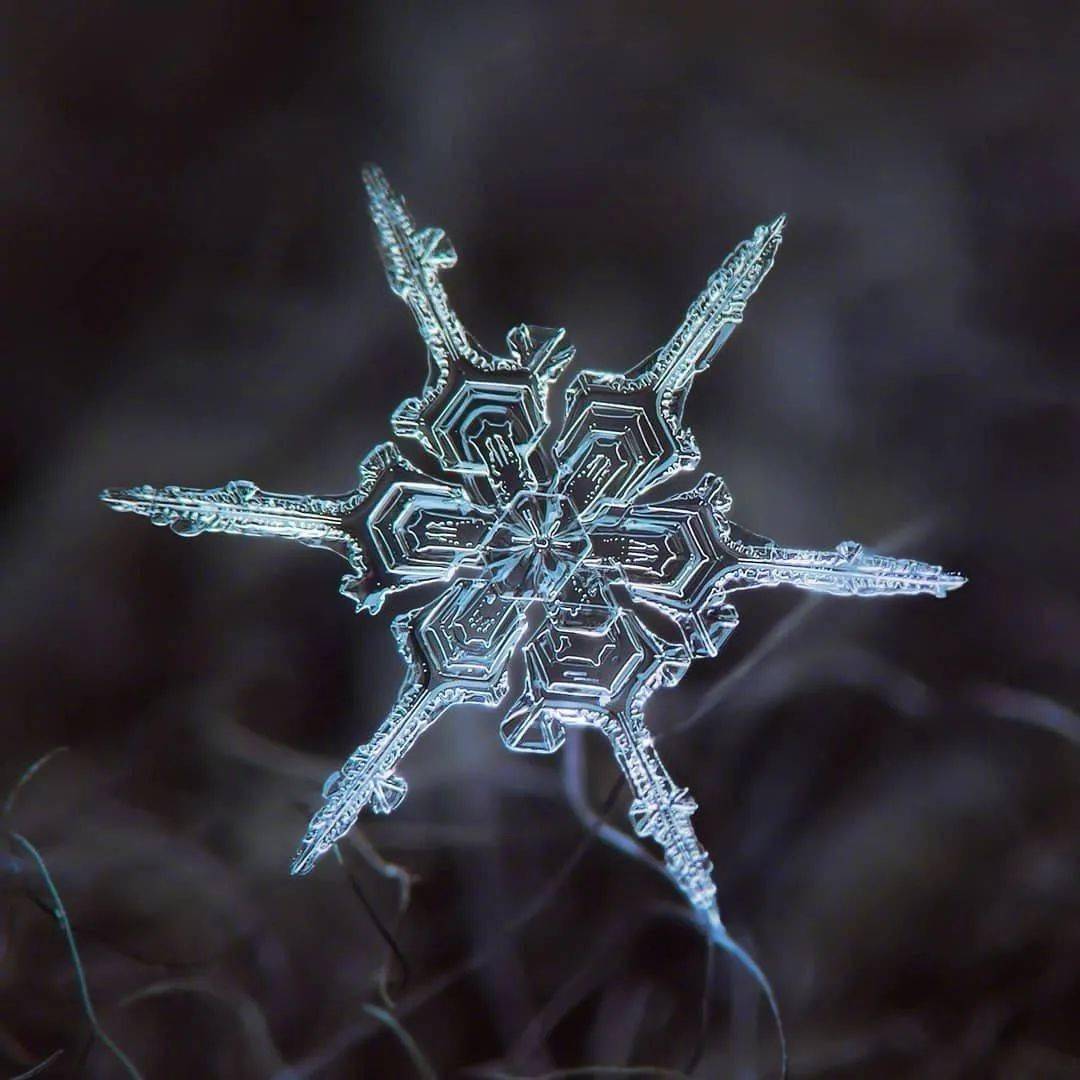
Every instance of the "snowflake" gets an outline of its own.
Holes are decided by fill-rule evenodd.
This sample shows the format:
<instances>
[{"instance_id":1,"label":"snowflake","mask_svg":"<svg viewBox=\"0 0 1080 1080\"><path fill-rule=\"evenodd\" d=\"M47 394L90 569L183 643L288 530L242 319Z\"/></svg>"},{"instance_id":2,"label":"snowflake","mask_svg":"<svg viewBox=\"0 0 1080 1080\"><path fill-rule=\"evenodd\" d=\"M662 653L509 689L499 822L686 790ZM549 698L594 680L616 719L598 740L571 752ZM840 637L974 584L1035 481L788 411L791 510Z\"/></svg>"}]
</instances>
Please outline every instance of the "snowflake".
<instances>
[{"instance_id":1,"label":"snowflake","mask_svg":"<svg viewBox=\"0 0 1080 1080\"><path fill-rule=\"evenodd\" d=\"M520 324L506 335L507 357L491 355L468 334L449 304L439 277L457 258L442 229L418 229L378 168L363 174L377 239L391 289L410 307L428 351L429 375L421 395L403 401L391 418L396 436L415 441L460 483L433 476L408 461L392 441L376 446L360 464L358 487L342 496L273 495L244 480L205 490L172 486L106 490L101 497L115 509L140 514L185 536L211 532L286 538L333 550L351 564L339 590L362 610L375 614L391 594L435 583L447 583L439 596L393 619L393 631L407 670L395 704L378 731L330 777L291 869L304 874L349 830L365 806L384 815L399 807L408 790L397 765L420 736L456 703L502 706L509 692L508 666L521 646L525 686L500 723L501 740L512 751L551 754L564 743L566 725L593 727L604 733L633 794L629 815L636 833L661 845L667 871L713 938L731 947L718 912L710 859L690 824L697 804L661 762L644 721L645 704L657 687L676 685L694 658L715 656L738 624L730 598L735 591L783 584L841 596L928 594L941 597L965 580L926 563L877 555L849 540L826 552L782 547L730 521L731 500L721 477L705 473L697 486L659 501L648 501L656 486L699 464L699 450L682 417L690 387L743 317L747 302L774 264L785 218L759 227L725 259L667 344L625 374L583 370L567 389L565 422L553 446L546 443L548 390L573 358L562 331Z\"/></svg>"}]
</instances>

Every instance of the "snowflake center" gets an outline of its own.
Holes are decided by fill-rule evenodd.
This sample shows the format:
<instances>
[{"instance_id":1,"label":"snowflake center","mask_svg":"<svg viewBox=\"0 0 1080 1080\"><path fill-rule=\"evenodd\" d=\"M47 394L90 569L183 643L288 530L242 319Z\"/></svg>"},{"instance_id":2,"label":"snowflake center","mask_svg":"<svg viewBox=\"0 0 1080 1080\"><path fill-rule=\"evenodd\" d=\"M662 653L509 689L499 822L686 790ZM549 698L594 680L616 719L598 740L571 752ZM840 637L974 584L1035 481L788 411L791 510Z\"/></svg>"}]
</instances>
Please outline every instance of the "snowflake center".
<instances>
[{"instance_id":1,"label":"snowflake center","mask_svg":"<svg viewBox=\"0 0 1080 1080\"><path fill-rule=\"evenodd\" d=\"M521 491L506 507L481 546L484 559L497 586L503 594L525 600L547 600L555 597L591 551L592 545L570 499L558 493Z\"/></svg>"}]
</instances>

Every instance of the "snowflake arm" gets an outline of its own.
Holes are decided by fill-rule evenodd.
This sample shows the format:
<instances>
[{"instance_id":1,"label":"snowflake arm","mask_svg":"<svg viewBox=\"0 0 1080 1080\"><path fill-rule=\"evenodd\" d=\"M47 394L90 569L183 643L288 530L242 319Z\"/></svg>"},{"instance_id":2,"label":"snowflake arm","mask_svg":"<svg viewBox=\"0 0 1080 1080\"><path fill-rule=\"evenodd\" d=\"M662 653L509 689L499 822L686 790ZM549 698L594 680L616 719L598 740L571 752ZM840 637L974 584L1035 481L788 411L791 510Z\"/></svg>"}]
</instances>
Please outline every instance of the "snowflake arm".
<instances>
[{"instance_id":1,"label":"snowflake arm","mask_svg":"<svg viewBox=\"0 0 1080 1080\"><path fill-rule=\"evenodd\" d=\"M249 480L233 480L220 487L204 489L168 485L157 489L151 485L104 489L99 497L112 509L145 517L157 526L167 526L178 535L187 537L216 532L233 535L290 539L310 546L330 548L359 566L362 556L345 526L345 518L363 501L358 492L337 496L301 496L265 492Z\"/></svg>"},{"instance_id":2,"label":"snowflake arm","mask_svg":"<svg viewBox=\"0 0 1080 1080\"><path fill-rule=\"evenodd\" d=\"M658 754L652 737L644 723L644 705L652 691L652 686L643 686L629 709L601 714L595 724L609 741L615 759L626 779L633 796L630 808L630 819L636 835L641 838L650 838L661 847L668 876L686 898L707 929L714 933L722 924L718 907L711 859L698 838L690 820L698 807L689 790L676 784Z\"/></svg>"},{"instance_id":3,"label":"snowflake arm","mask_svg":"<svg viewBox=\"0 0 1080 1080\"><path fill-rule=\"evenodd\" d=\"M393 442L379 445L361 463L357 488L339 496L290 495L265 492L249 481L237 480L212 489L144 485L128 489L106 489L100 497L116 511L135 513L186 537L209 533L288 539L334 551L348 561L353 572L343 577L340 591L355 602L358 610L377 612L388 595L422 584L448 579L457 567L475 560L475 552L494 519L494 512L471 504L463 488L431 478L402 457Z\"/></svg>"},{"instance_id":4,"label":"snowflake arm","mask_svg":"<svg viewBox=\"0 0 1080 1080\"><path fill-rule=\"evenodd\" d=\"M507 503L518 491L538 486L532 458L548 425L547 390L572 358L574 349L561 346L565 331L520 324L507 333L508 358L499 358L486 351L468 334L451 307L438 275L455 264L458 256L441 228L417 230L404 202L390 187L380 170L370 166L363 174L380 252L392 291L409 305L429 354L429 376L421 395L405 400L392 415L396 435L415 439L448 470L487 480L497 503Z\"/></svg>"},{"instance_id":5,"label":"snowflake arm","mask_svg":"<svg viewBox=\"0 0 1080 1080\"><path fill-rule=\"evenodd\" d=\"M832 550L823 551L782 547L732 523L728 542L739 561L722 579L725 592L780 585L791 585L811 591L838 596L877 596L926 595L942 598L965 583L967 579L938 566L912 559L879 555L866 549L858 541L844 540Z\"/></svg>"},{"instance_id":6,"label":"snowflake arm","mask_svg":"<svg viewBox=\"0 0 1080 1080\"><path fill-rule=\"evenodd\" d=\"M608 515L598 520L590 535L592 564L615 568L632 597L660 609L679 625L694 655L715 655L737 624L738 616L726 597L734 591L785 584L839 596L933 595L940 597L963 584L963 578L926 563L877 555L848 540L829 551L784 548L729 521L731 498L721 478L707 473L695 488L658 503Z\"/></svg>"},{"instance_id":7,"label":"snowflake arm","mask_svg":"<svg viewBox=\"0 0 1080 1080\"><path fill-rule=\"evenodd\" d=\"M656 688L675 685L686 671L691 657L682 644L666 641L647 628L632 612L613 609L605 627L599 628L589 620L581 621L579 608L556 604L549 619L525 646L526 686L519 701L509 711L500 728L505 746L516 751L550 753L564 745L566 724L594 727L606 736L633 795L629 816L638 837L650 837L662 847L668 874L709 928L721 927L711 863L689 820L697 807L689 792L675 783L660 759L644 720L645 706Z\"/></svg>"},{"instance_id":8,"label":"snowflake arm","mask_svg":"<svg viewBox=\"0 0 1080 1080\"><path fill-rule=\"evenodd\" d=\"M377 813L390 813L404 800L408 786L396 773L398 762L451 705L469 703L491 706L500 703L507 690L506 665L524 628L518 602L500 596L486 581L473 579L456 582L431 603L396 618L392 629L408 670L393 708L372 739L358 748L324 786L324 804L313 817L292 865L293 874L310 872L316 861L348 831L361 811L370 804Z\"/></svg>"},{"instance_id":9,"label":"snowflake arm","mask_svg":"<svg viewBox=\"0 0 1080 1080\"><path fill-rule=\"evenodd\" d=\"M665 346L625 375L590 370L581 373L567 390L567 418L555 451L560 489L570 496L583 517L590 517L612 504L626 504L679 471L696 468L701 457L691 431L683 425L683 410L694 377L710 365L712 358L742 320L747 302L772 268L780 245L785 219L782 215L769 225L758 226L751 238L739 244L710 277L705 289L691 305L682 323Z\"/></svg>"}]
</instances>

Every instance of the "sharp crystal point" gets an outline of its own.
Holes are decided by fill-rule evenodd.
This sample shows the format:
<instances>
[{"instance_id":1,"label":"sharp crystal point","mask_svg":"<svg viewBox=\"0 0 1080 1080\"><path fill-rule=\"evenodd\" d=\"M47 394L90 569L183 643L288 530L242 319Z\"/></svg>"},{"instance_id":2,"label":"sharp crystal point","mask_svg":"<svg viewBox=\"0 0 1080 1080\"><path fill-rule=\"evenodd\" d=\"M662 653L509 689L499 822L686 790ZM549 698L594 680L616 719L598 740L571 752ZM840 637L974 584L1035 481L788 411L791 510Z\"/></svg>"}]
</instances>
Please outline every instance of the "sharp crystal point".
<instances>
[{"instance_id":1,"label":"sharp crystal point","mask_svg":"<svg viewBox=\"0 0 1080 1080\"><path fill-rule=\"evenodd\" d=\"M99 494L99 498L103 501L118 508L126 508L125 504L132 504L141 505L148 504L157 494L156 490L146 487L139 488L105 488Z\"/></svg>"},{"instance_id":2,"label":"sharp crystal point","mask_svg":"<svg viewBox=\"0 0 1080 1080\"><path fill-rule=\"evenodd\" d=\"M428 383L394 412L394 432L435 456L443 475L430 476L408 461L393 442L380 445L363 460L357 489L342 496L276 495L243 480L208 489L134 487L105 489L100 496L112 509L136 513L187 536L209 531L290 539L336 551L351 562L340 589L361 611L378 612L386 597L418 585L442 583L435 598L397 617L391 625L406 671L395 705L374 734L332 775L291 868L303 875L344 835L364 809L389 814L405 799L406 784L396 770L418 738L456 704L471 703L495 709L508 750L557 753L566 726L591 727L603 733L632 790L632 825L662 848L669 876L716 939L737 953L720 920L711 862L690 821L697 804L665 769L644 720L653 690L677 683L694 659L715 656L739 622L729 594L745 589L785 585L841 596L944 595L965 583L963 576L926 563L875 555L849 540L830 552L784 548L729 521L731 499L719 477L707 476L691 489L660 501L650 494L661 482L698 466L698 449L681 416L691 387L744 316L747 303L773 266L786 218L783 214L738 245L710 277L668 344L631 372L583 371L569 384L565 422L558 433L549 431L548 391L574 353L561 330L519 324L507 334L507 357L486 352L467 332L450 305L439 276L457 258L447 235L437 227L419 228L376 165L362 172L388 285L408 305L430 358ZM509 701L508 663L518 651L524 655L525 685L517 701ZM656 615L666 623L663 636L650 627Z\"/></svg>"}]
</instances>

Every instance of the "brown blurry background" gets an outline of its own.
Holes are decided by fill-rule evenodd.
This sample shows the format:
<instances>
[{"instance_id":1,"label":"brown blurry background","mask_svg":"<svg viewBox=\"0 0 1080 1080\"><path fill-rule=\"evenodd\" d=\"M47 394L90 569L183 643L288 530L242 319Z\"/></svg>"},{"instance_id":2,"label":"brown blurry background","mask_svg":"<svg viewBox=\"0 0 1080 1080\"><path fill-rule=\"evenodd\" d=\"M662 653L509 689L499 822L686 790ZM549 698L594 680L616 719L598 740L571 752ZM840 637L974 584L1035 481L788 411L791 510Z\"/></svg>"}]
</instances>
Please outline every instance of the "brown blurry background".
<instances>
[{"instance_id":1,"label":"brown blurry background","mask_svg":"<svg viewBox=\"0 0 1080 1080\"><path fill-rule=\"evenodd\" d=\"M385 1077L541 1074L587 1064L686 1067L699 1038L704 948L660 875L589 837L565 790L599 808L615 775L604 748L585 740L568 762L503 752L494 712L451 713L408 757L406 805L352 834L346 870L328 858L309 879L289 878L288 863L324 777L385 715L401 676L386 618L357 617L335 591L344 563L292 545L209 537L190 544L96 502L103 485L254 481L271 490L338 492L426 369L407 310L385 289L358 186L362 161L380 162L422 223L446 227L462 258L446 283L466 324L493 349L516 321L566 326L586 366L625 368L665 340L710 272L756 222L791 215L784 251L742 326L695 389L688 412L708 467L727 477L741 522L789 544L824 547L851 536L964 571L971 583L949 598L863 602L750 593L729 650L653 700L649 719L657 733L696 713L701 722L664 746L669 768L695 792L727 922L771 974L787 1020L793 1077L1080 1077L1080 941L1077 497L1078 21L1069 4L530 4L8 4L0 31L0 213L5 379L0 789L53 746L69 746L23 788L4 826L37 844L70 914L99 1021L146 1077ZM91 1041L71 960L28 851L0 847L0 1076L16 1075L62 1049L41 1076L123 1076L107 1046ZM776 1036L749 977L720 956L697 1077L775 1076ZM393 1013L378 989L387 950L368 905L404 954L387 969ZM398 919L403 873L418 877Z\"/></svg>"}]
</instances>

